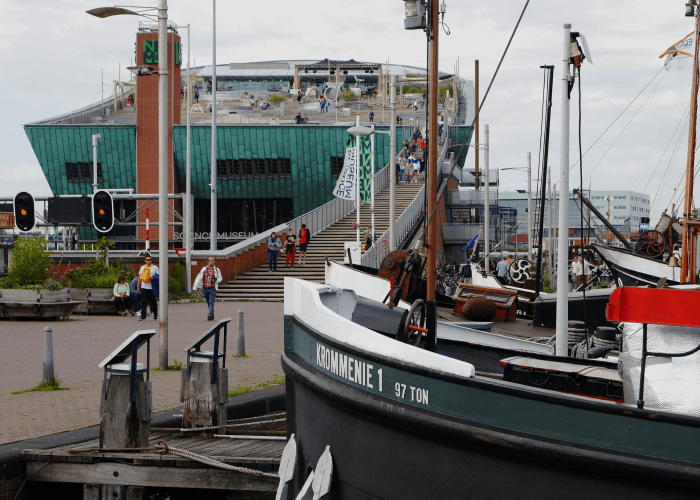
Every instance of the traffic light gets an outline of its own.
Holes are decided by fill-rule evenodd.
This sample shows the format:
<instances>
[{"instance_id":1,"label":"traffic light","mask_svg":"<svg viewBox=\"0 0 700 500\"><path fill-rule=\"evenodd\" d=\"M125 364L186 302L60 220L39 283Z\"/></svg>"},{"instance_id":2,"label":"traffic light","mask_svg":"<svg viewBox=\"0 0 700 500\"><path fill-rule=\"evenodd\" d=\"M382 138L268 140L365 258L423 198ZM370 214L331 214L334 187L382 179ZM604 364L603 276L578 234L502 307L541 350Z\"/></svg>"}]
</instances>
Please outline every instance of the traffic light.
<instances>
[{"instance_id":1,"label":"traffic light","mask_svg":"<svg viewBox=\"0 0 700 500\"><path fill-rule=\"evenodd\" d=\"M100 190L93 194L92 203L92 215L94 227L100 232L108 232L112 229L114 222L114 209L112 196L108 191Z\"/></svg>"},{"instance_id":2,"label":"traffic light","mask_svg":"<svg viewBox=\"0 0 700 500\"><path fill-rule=\"evenodd\" d=\"M15 197L13 207L14 205L15 224L20 231L27 232L31 231L35 225L35 201L32 195L26 192L20 192Z\"/></svg>"}]
</instances>

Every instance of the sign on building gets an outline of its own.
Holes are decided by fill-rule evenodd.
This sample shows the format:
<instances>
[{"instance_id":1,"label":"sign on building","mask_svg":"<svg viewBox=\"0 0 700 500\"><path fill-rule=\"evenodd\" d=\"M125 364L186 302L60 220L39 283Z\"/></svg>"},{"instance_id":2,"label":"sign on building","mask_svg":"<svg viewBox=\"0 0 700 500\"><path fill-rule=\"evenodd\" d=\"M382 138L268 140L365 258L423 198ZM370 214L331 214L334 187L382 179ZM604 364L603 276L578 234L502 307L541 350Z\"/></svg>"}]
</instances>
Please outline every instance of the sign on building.
<instances>
[{"instance_id":1,"label":"sign on building","mask_svg":"<svg viewBox=\"0 0 700 500\"><path fill-rule=\"evenodd\" d=\"M333 195L338 198L348 200L354 200L356 195L357 182L358 178L357 151L357 147L348 147L345 152L344 165L337 182L334 190L333 191Z\"/></svg>"},{"instance_id":2,"label":"sign on building","mask_svg":"<svg viewBox=\"0 0 700 500\"><path fill-rule=\"evenodd\" d=\"M15 227L14 214L10 212L0 212L0 229L12 229Z\"/></svg>"}]
</instances>

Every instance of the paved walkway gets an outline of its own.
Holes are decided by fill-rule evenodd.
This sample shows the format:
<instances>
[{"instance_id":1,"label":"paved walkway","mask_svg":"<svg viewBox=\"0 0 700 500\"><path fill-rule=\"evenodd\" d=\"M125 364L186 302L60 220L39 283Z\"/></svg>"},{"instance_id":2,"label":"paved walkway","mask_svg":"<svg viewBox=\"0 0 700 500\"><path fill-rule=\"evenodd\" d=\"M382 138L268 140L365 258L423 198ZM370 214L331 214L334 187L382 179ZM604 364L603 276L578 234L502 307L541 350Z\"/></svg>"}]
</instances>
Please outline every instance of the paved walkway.
<instances>
[{"instance_id":1,"label":"paved walkway","mask_svg":"<svg viewBox=\"0 0 700 500\"><path fill-rule=\"evenodd\" d=\"M103 316L72 316L68 321L0 321L0 428L0 444L66 431L99 423L99 407L103 372L97 365L135 330L159 327L152 318L142 323L131 317ZM227 346L230 390L238 386L254 388L283 374L279 359L283 349L283 303L251 303L230 302L216 304L217 319L231 317ZM200 304L171 304L169 308L169 360L185 361L183 349L213 323L206 321L206 305ZM44 328L47 324L53 328L54 357L56 374L62 385L71 389L66 391L38 392L13 395L13 391L30 389L42 381ZM180 372L152 372L153 406L156 411L180 406ZM249 358L231 358L236 351L237 312L240 308L245 312L246 352ZM151 342L151 367L158 367L158 335Z\"/></svg>"}]
</instances>

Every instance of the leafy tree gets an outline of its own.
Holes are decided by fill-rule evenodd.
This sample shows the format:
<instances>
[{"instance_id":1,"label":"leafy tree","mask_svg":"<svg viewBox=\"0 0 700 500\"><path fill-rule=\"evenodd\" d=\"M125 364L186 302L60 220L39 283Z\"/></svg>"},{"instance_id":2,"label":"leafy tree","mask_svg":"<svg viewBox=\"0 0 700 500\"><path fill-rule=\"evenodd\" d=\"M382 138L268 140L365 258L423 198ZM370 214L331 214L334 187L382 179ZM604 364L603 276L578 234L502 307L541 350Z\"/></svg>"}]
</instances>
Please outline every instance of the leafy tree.
<instances>
[{"instance_id":1,"label":"leafy tree","mask_svg":"<svg viewBox=\"0 0 700 500\"><path fill-rule=\"evenodd\" d=\"M285 102L285 98L283 96L274 94L270 95L267 99L268 102L275 105Z\"/></svg>"},{"instance_id":2,"label":"leafy tree","mask_svg":"<svg viewBox=\"0 0 700 500\"><path fill-rule=\"evenodd\" d=\"M346 102L350 102L355 101L355 94L350 90L346 90L340 95L340 99L344 100Z\"/></svg>"},{"instance_id":3,"label":"leafy tree","mask_svg":"<svg viewBox=\"0 0 700 500\"><path fill-rule=\"evenodd\" d=\"M20 237L15 242L13 255L11 259L7 277L2 280L2 287L9 288L15 288L30 285L36 285L45 282L49 277L49 269L53 262L51 258L51 253L47 248L47 244L42 238Z\"/></svg>"}]
</instances>

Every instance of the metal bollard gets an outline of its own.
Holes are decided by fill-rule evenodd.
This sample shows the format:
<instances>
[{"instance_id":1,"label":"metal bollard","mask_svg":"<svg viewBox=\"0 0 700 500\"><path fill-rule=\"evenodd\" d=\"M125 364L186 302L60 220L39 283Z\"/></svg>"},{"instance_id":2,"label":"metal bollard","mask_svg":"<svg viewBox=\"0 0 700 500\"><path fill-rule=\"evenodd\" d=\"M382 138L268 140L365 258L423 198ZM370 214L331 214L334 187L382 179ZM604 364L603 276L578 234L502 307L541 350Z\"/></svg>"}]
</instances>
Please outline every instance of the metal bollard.
<instances>
[{"instance_id":1,"label":"metal bollard","mask_svg":"<svg viewBox=\"0 0 700 500\"><path fill-rule=\"evenodd\" d=\"M55 379L54 368L53 348L52 333L52 329L49 325L44 328L44 348L43 371L42 382L47 383Z\"/></svg>"},{"instance_id":2,"label":"metal bollard","mask_svg":"<svg viewBox=\"0 0 700 500\"><path fill-rule=\"evenodd\" d=\"M237 345L236 355L239 359L245 356L245 343L244 320L244 311L239 309L238 312L238 322Z\"/></svg>"}]
</instances>

